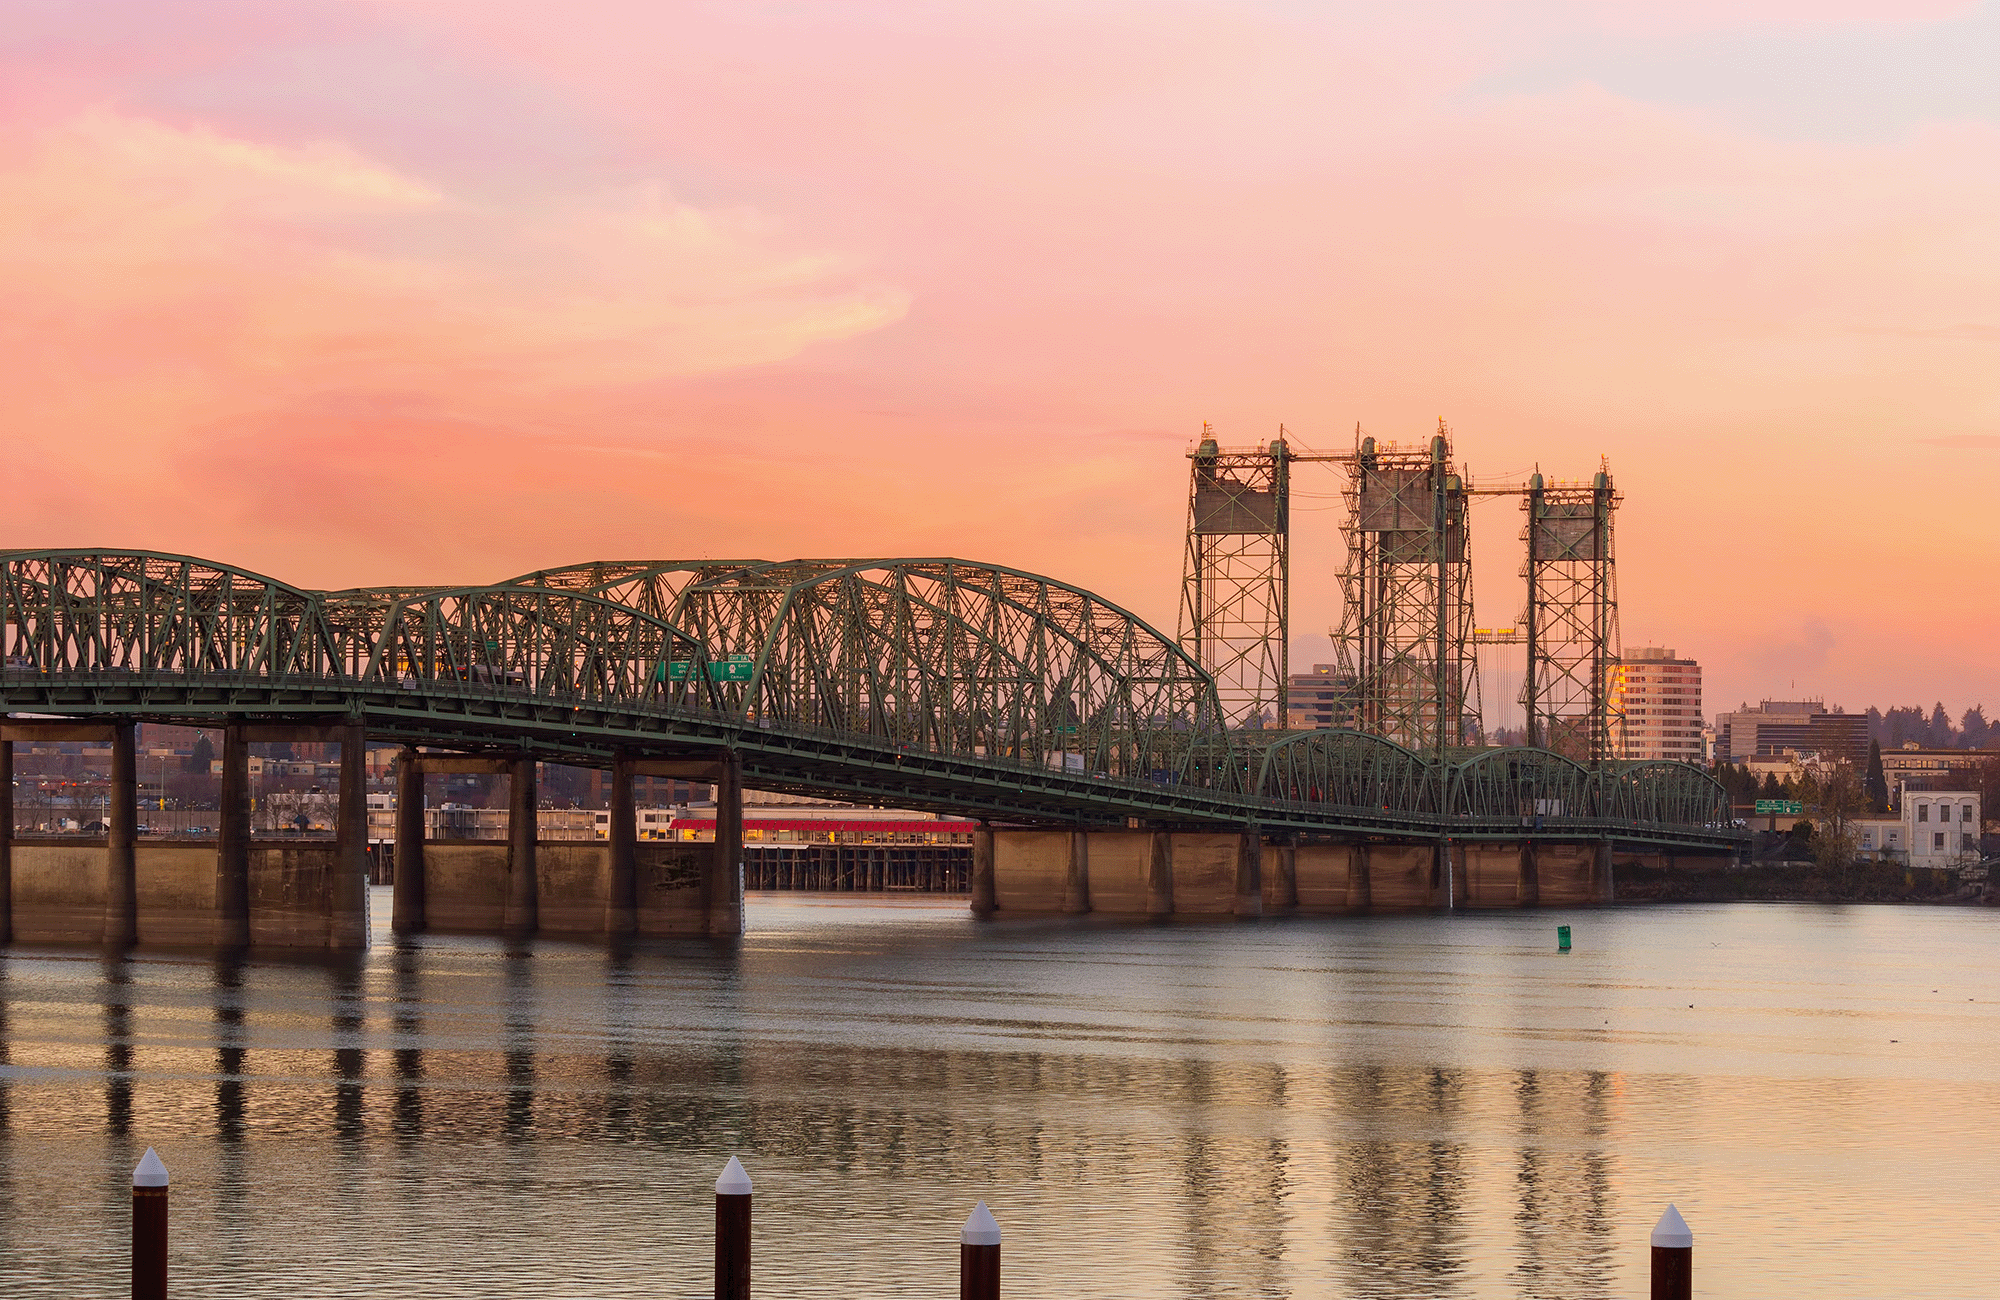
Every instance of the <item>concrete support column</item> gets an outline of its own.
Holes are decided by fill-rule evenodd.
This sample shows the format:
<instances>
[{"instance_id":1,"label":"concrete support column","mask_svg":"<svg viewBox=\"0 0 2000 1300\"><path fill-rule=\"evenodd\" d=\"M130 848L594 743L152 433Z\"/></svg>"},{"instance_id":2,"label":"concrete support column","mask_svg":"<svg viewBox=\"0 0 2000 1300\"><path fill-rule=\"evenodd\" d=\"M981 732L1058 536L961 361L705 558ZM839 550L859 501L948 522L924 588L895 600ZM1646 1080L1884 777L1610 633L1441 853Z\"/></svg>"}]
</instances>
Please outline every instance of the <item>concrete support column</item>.
<instances>
[{"instance_id":1,"label":"concrete support column","mask_svg":"<svg viewBox=\"0 0 2000 1300\"><path fill-rule=\"evenodd\" d=\"M103 938L106 946L125 947L137 942L136 848L137 804L135 738L135 723L122 720L113 724L111 778L107 811L108 869Z\"/></svg>"},{"instance_id":2,"label":"concrete support column","mask_svg":"<svg viewBox=\"0 0 2000 1300\"><path fill-rule=\"evenodd\" d=\"M521 756L512 761L510 769L509 841L509 886L502 932L509 938L532 937L538 929L538 885L535 849L538 841L536 765L533 757Z\"/></svg>"},{"instance_id":3,"label":"concrete support column","mask_svg":"<svg viewBox=\"0 0 2000 1300\"><path fill-rule=\"evenodd\" d=\"M1172 835L1168 832L1156 831L1151 834L1147 878L1147 913L1154 916L1171 915L1175 911L1174 896Z\"/></svg>"},{"instance_id":4,"label":"concrete support column","mask_svg":"<svg viewBox=\"0 0 2000 1300\"><path fill-rule=\"evenodd\" d=\"M630 936L637 932L636 813L633 785L633 769L630 759L617 758L612 765L608 823L609 879L605 928L609 936Z\"/></svg>"},{"instance_id":5,"label":"concrete support column","mask_svg":"<svg viewBox=\"0 0 2000 1300\"><path fill-rule=\"evenodd\" d=\"M12 913L12 847L14 827L13 768L13 742L0 736L0 947L13 941Z\"/></svg>"},{"instance_id":6,"label":"concrete support column","mask_svg":"<svg viewBox=\"0 0 2000 1300\"><path fill-rule=\"evenodd\" d=\"M1435 847L1430 905L1450 910L1458 906L1461 901L1457 896L1452 846L1449 840L1440 840Z\"/></svg>"},{"instance_id":7,"label":"concrete support column","mask_svg":"<svg viewBox=\"0 0 2000 1300\"><path fill-rule=\"evenodd\" d=\"M1539 881L1539 865L1536 841L1528 840L1523 843L1521 850L1520 878L1518 890L1519 905L1529 907L1538 906L1540 902Z\"/></svg>"},{"instance_id":8,"label":"concrete support column","mask_svg":"<svg viewBox=\"0 0 2000 1300\"><path fill-rule=\"evenodd\" d=\"M1259 829L1253 826L1245 829L1238 837L1235 889L1235 913L1239 916L1261 916L1263 911L1262 888L1262 837Z\"/></svg>"},{"instance_id":9,"label":"concrete support column","mask_svg":"<svg viewBox=\"0 0 2000 1300\"><path fill-rule=\"evenodd\" d=\"M1372 909L1372 850L1369 842L1362 841L1354 845L1351 861L1348 897L1349 906L1358 909Z\"/></svg>"},{"instance_id":10,"label":"concrete support column","mask_svg":"<svg viewBox=\"0 0 2000 1300\"><path fill-rule=\"evenodd\" d=\"M224 727L218 822L217 897L217 943L224 947L243 947L251 943L249 862L250 828L248 744L241 724L232 723Z\"/></svg>"},{"instance_id":11,"label":"concrete support column","mask_svg":"<svg viewBox=\"0 0 2000 1300\"><path fill-rule=\"evenodd\" d=\"M1065 914L1084 914L1091 911L1089 871L1088 833L1080 830L1071 832L1062 909Z\"/></svg>"},{"instance_id":12,"label":"concrete support column","mask_svg":"<svg viewBox=\"0 0 2000 1300\"><path fill-rule=\"evenodd\" d=\"M716 803L716 834L708 894L708 932L712 935L737 935L743 932L743 893L742 889L743 839L742 766L740 756L731 752L720 766L720 778L715 785Z\"/></svg>"},{"instance_id":13,"label":"concrete support column","mask_svg":"<svg viewBox=\"0 0 2000 1300\"><path fill-rule=\"evenodd\" d=\"M424 846L426 827L424 800L425 783L416 748L405 744L397 759L397 791L395 816L392 927L396 934L422 933L427 927L427 909Z\"/></svg>"},{"instance_id":14,"label":"concrete support column","mask_svg":"<svg viewBox=\"0 0 2000 1300\"><path fill-rule=\"evenodd\" d=\"M1599 842L1595 857L1596 868L1594 875L1598 901L1608 903L1615 901L1615 883L1613 877L1613 846L1610 840Z\"/></svg>"},{"instance_id":15,"label":"concrete support column","mask_svg":"<svg viewBox=\"0 0 2000 1300\"><path fill-rule=\"evenodd\" d=\"M989 916L997 910L994 834L989 824L982 822L974 832L970 882L971 910L976 916Z\"/></svg>"},{"instance_id":16,"label":"concrete support column","mask_svg":"<svg viewBox=\"0 0 2000 1300\"><path fill-rule=\"evenodd\" d=\"M335 872L331 890L328 946L342 949L366 948L369 942L367 892L367 823L365 727L356 721L343 727L340 734L340 773L337 794Z\"/></svg>"},{"instance_id":17,"label":"concrete support column","mask_svg":"<svg viewBox=\"0 0 2000 1300\"><path fill-rule=\"evenodd\" d=\"M1278 907L1288 910L1296 909L1298 905L1296 836L1288 836L1282 844L1278 846L1276 864L1278 875L1276 883L1275 902Z\"/></svg>"}]
</instances>

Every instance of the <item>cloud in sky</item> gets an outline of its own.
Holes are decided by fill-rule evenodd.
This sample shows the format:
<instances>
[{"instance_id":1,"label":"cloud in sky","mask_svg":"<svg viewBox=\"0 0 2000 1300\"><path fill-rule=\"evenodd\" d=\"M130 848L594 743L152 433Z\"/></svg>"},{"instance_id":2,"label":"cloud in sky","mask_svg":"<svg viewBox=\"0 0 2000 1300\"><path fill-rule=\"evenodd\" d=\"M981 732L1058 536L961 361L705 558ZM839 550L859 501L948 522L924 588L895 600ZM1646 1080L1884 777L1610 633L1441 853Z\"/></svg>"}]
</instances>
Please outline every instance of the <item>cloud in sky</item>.
<instances>
[{"instance_id":1,"label":"cloud in sky","mask_svg":"<svg viewBox=\"0 0 2000 1300\"><path fill-rule=\"evenodd\" d=\"M1281 421L1310 444L1339 446L1354 428L1414 439L1445 414L1475 472L1586 475L1606 453L1625 492L1620 586L1628 640L1670 644L1711 664L1719 700L1781 692L1765 648L1790 643L1808 612L1830 635L1813 689L1832 697L1979 694L1980 657L1947 649L1911 665L1906 630L1874 600L1935 554L1993 556L1994 544L1960 503L1996 487L1983 447L2000 409L1990 321L2000 282L2000 128L1974 95L1909 113L1894 131L1804 138L1743 111L1741 84L1665 97L1618 70L1651 45L1692 58L1709 41L1795 52L1857 32L1920 45L1954 23L1983 32L1993 5L1303 5L792 6L474 3L238 6L191 0L172 35L40 9L1 46L0 264L14 421L51 493L13 520L15 543L104 541L208 552L311 582L472 580L593 554L961 553L1060 574L1172 624L1185 488L1180 444L1211 419L1229 442L1263 441ZM1322 496L1299 510L1294 625L1304 636L1335 621L1336 513ZM1516 518L1487 504L1476 534L1483 619L1513 619ZM1970 607L1938 633L1956 645L2000 638L2000 613ZM1991 66L1975 42L1943 77ZM1773 85L1772 96L1839 94L1816 82Z\"/></svg>"}]
</instances>

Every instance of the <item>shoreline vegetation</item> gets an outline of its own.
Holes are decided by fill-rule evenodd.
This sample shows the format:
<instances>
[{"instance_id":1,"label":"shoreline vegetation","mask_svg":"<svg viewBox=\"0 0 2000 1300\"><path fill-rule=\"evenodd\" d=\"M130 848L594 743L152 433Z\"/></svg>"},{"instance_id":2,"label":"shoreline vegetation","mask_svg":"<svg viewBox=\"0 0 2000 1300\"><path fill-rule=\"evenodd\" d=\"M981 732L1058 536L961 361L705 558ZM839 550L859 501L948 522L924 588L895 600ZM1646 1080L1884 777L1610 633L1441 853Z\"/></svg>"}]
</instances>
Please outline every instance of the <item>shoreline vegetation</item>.
<instances>
[{"instance_id":1,"label":"shoreline vegetation","mask_svg":"<svg viewBox=\"0 0 2000 1300\"><path fill-rule=\"evenodd\" d=\"M1722 870L1649 867L1635 863L1620 863L1616 870L1615 898L1619 902L1769 901L1774 902L1898 902L2000 906L2000 894L1982 872L1968 880L1969 872L1950 868L1913 868L1894 863L1866 862L1835 869L1808 862L1780 862Z\"/></svg>"}]
</instances>

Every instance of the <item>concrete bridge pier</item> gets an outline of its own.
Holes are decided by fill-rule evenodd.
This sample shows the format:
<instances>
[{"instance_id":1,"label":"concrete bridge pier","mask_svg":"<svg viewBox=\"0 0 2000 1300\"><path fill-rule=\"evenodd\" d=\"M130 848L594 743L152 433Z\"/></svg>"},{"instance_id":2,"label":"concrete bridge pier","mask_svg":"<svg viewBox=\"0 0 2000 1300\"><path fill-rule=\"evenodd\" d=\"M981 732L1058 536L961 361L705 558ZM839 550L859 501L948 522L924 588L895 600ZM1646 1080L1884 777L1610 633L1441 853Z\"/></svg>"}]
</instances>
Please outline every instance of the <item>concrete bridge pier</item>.
<instances>
[{"instance_id":1,"label":"concrete bridge pier","mask_svg":"<svg viewBox=\"0 0 2000 1300\"><path fill-rule=\"evenodd\" d=\"M336 948L364 948L369 945L368 882L368 830L365 726L352 721L340 730L340 769L336 809L336 859L331 900L332 914L327 944Z\"/></svg>"},{"instance_id":2,"label":"concrete bridge pier","mask_svg":"<svg viewBox=\"0 0 2000 1300\"><path fill-rule=\"evenodd\" d=\"M13 772L13 741L0 731L0 945L11 944L13 937L12 895L13 891L13 835L14 823Z\"/></svg>"},{"instance_id":3,"label":"concrete bridge pier","mask_svg":"<svg viewBox=\"0 0 2000 1300\"><path fill-rule=\"evenodd\" d=\"M1091 911L1089 833L1080 829L1069 833L1068 857L1065 877L1062 910L1065 914L1086 914Z\"/></svg>"},{"instance_id":4,"label":"concrete bridge pier","mask_svg":"<svg viewBox=\"0 0 2000 1300\"><path fill-rule=\"evenodd\" d=\"M508 892L502 930L506 937L516 939L532 937L539 930L539 893L537 871L538 817L536 762L532 756L519 755L509 762L509 813Z\"/></svg>"},{"instance_id":5,"label":"concrete bridge pier","mask_svg":"<svg viewBox=\"0 0 2000 1300\"><path fill-rule=\"evenodd\" d=\"M713 858L706 891L708 933L712 935L740 935L744 929L743 898L743 769L740 755L732 751L719 762L715 786L716 808L716 828Z\"/></svg>"},{"instance_id":6,"label":"concrete bridge pier","mask_svg":"<svg viewBox=\"0 0 2000 1300\"><path fill-rule=\"evenodd\" d=\"M112 763L106 822L108 854L104 938L107 947L128 948L138 942L137 811L135 724L124 718L112 723Z\"/></svg>"},{"instance_id":7,"label":"concrete bridge pier","mask_svg":"<svg viewBox=\"0 0 2000 1300\"><path fill-rule=\"evenodd\" d=\"M1264 898L1266 910L1285 913L1296 910L1299 904L1297 836L1285 834L1264 845L1262 851Z\"/></svg>"},{"instance_id":8,"label":"concrete bridge pier","mask_svg":"<svg viewBox=\"0 0 2000 1300\"><path fill-rule=\"evenodd\" d=\"M1261 916L1263 912L1262 862L1263 848L1261 833L1255 825L1247 827L1238 838L1235 886L1235 914L1241 917Z\"/></svg>"},{"instance_id":9,"label":"concrete bridge pier","mask_svg":"<svg viewBox=\"0 0 2000 1300\"><path fill-rule=\"evenodd\" d=\"M396 762L397 794L394 822L394 872L392 890L392 928L396 934L417 934L427 930L426 866L424 858L425 822L425 801L423 773L417 749L412 745L403 745Z\"/></svg>"},{"instance_id":10,"label":"concrete bridge pier","mask_svg":"<svg viewBox=\"0 0 2000 1300\"><path fill-rule=\"evenodd\" d=\"M240 948L251 944L251 906L250 851L251 821L248 742L243 724L233 719L223 727L222 766L218 808L216 879L216 943L224 948Z\"/></svg>"},{"instance_id":11,"label":"concrete bridge pier","mask_svg":"<svg viewBox=\"0 0 2000 1300\"><path fill-rule=\"evenodd\" d=\"M605 928L607 935L617 939L637 933L636 851L637 838L633 763L628 756L620 756L613 761L608 824L609 867Z\"/></svg>"},{"instance_id":12,"label":"concrete bridge pier","mask_svg":"<svg viewBox=\"0 0 2000 1300\"><path fill-rule=\"evenodd\" d=\"M970 879L970 910L977 916L991 916L997 909L995 866L995 833L988 822L982 821L973 834L972 864Z\"/></svg>"},{"instance_id":13,"label":"concrete bridge pier","mask_svg":"<svg viewBox=\"0 0 2000 1300\"><path fill-rule=\"evenodd\" d=\"M1174 886L1173 837L1170 833L1156 831L1149 835L1147 876L1146 883L1147 894L1146 909L1148 915L1157 916L1172 915L1175 909Z\"/></svg>"}]
</instances>

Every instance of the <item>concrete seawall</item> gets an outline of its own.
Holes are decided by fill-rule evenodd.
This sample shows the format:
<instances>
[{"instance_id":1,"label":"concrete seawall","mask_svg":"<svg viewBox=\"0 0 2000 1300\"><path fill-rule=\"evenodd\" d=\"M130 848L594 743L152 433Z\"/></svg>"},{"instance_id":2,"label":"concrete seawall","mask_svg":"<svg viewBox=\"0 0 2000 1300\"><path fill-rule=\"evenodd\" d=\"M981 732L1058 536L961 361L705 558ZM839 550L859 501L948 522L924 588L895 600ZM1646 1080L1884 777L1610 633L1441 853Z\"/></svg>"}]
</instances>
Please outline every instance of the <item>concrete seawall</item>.
<instances>
[{"instance_id":1,"label":"concrete seawall","mask_svg":"<svg viewBox=\"0 0 2000 1300\"><path fill-rule=\"evenodd\" d=\"M103 945L116 923L108 884L113 856L107 839L14 840L11 897L14 940L26 944ZM252 841L248 849L250 942L257 946L323 948L337 945L339 848L330 840ZM218 903L220 848L214 839L136 845L136 939L141 946L200 947L224 944L225 921ZM502 932L510 885L510 845L503 841L433 841L425 844L431 930L478 935ZM607 935L611 877L610 846L601 842L549 841L537 844L534 856L540 900L538 933L589 937ZM708 922L704 875L714 854L709 844L643 843L635 846L637 934L663 936L704 933Z\"/></svg>"},{"instance_id":2,"label":"concrete seawall","mask_svg":"<svg viewBox=\"0 0 2000 1300\"><path fill-rule=\"evenodd\" d=\"M1257 847L1255 870L1247 875L1244 835L1145 831L995 830L991 834L993 909L1003 913L1098 913L1114 915L1243 915L1260 907L1263 913L1334 913L1414 911L1446 906L1480 908L1577 905L1611 900L1610 854L1604 845L1524 842L1438 845L1382 843L1285 843L1266 839ZM1256 901L1246 910L1245 893Z\"/></svg>"}]
</instances>

